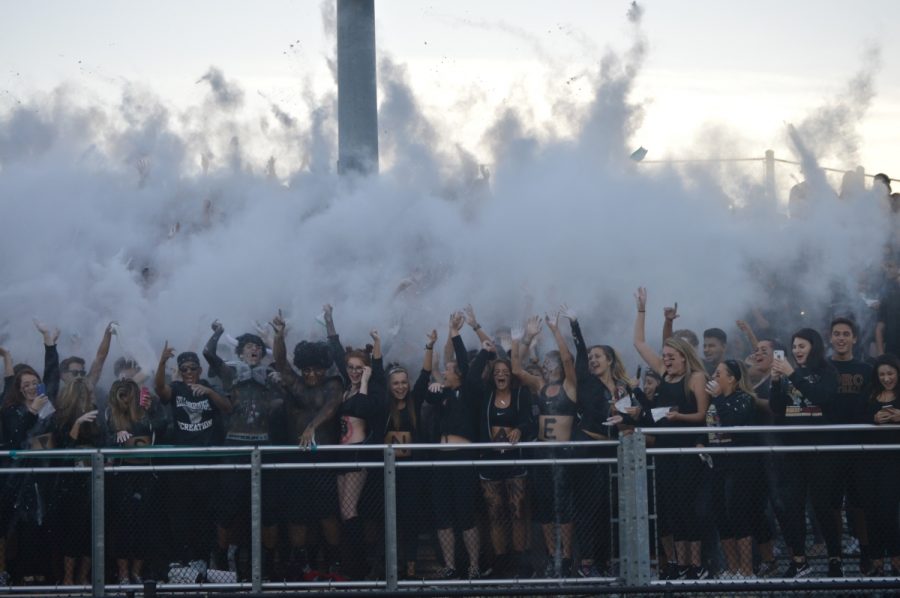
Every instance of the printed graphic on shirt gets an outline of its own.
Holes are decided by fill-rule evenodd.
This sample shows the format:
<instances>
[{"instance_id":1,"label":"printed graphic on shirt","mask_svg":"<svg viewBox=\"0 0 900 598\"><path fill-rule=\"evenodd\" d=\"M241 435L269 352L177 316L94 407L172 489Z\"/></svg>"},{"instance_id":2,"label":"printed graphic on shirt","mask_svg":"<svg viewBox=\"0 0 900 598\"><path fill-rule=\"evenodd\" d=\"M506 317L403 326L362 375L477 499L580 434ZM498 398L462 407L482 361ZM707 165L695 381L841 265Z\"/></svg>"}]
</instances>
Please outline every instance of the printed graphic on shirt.
<instances>
[{"instance_id":1,"label":"printed graphic on shirt","mask_svg":"<svg viewBox=\"0 0 900 598\"><path fill-rule=\"evenodd\" d=\"M822 417L823 413L821 407L813 404L787 379L788 389L788 393L791 403L786 406L785 417ZM814 375L809 375L804 379L811 384L815 384L818 380L818 377Z\"/></svg>"}]
</instances>

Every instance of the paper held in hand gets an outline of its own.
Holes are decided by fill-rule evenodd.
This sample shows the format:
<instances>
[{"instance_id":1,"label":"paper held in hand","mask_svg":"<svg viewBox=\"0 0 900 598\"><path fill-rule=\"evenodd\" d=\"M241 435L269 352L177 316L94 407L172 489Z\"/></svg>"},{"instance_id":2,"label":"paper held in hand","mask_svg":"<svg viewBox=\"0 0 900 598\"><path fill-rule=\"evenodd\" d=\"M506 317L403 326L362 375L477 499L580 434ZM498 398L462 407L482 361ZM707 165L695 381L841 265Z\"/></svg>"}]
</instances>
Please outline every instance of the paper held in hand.
<instances>
[{"instance_id":1,"label":"paper held in hand","mask_svg":"<svg viewBox=\"0 0 900 598\"><path fill-rule=\"evenodd\" d=\"M671 409L670 407L660 407L651 409L651 414L654 422L657 422L662 419L665 418Z\"/></svg>"}]
</instances>

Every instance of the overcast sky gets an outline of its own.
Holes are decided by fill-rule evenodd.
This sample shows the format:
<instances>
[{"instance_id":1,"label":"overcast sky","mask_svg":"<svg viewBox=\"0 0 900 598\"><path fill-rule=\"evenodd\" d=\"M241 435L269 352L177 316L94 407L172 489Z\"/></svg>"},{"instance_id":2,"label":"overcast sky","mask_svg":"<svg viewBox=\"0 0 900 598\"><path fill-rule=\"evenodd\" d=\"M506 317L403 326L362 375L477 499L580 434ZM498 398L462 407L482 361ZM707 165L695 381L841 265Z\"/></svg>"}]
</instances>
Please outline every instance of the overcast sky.
<instances>
[{"instance_id":1,"label":"overcast sky","mask_svg":"<svg viewBox=\"0 0 900 598\"><path fill-rule=\"evenodd\" d=\"M780 1L646 0L643 29L650 46L647 62L639 77L635 100L646 101L646 118L634 141L651 149L651 156L690 157L698 152L697 140L711 125L735 131L745 142L739 151L760 155L769 147L784 156L784 123L797 121L838 94L865 64L866 48L880 46L881 64L876 77L877 96L860 129L863 141L860 158L869 173L886 171L896 178L900 173L900 47L896 25L900 20L900 3L895 0L802 0ZM248 97L263 93L289 110L300 110L300 83L305 77L323 89L332 85L324 57L333 51L324 30L319 0L268 0L262 4L227 0L151 1L3 0L0 24L0 113L33 94L68 82L101 94L115 94L122 81L139 81L176 106L198 101L197 79L213 64L246 88ZM546 2L456 0L452 1L380 0L376 3L378 49L409 68L410 82L426 109L439 113L478 87L489 102L502 103L516 85L531 90L539 111L542 99L533 79L559 78L559 84L582 68L597 63L606 49L625 50L630 42L626 2L561 0ZM571 93L587 98L590 91L574 82ZM841 169L854 164L828 163Z\"/></svg>"}]
</instances>

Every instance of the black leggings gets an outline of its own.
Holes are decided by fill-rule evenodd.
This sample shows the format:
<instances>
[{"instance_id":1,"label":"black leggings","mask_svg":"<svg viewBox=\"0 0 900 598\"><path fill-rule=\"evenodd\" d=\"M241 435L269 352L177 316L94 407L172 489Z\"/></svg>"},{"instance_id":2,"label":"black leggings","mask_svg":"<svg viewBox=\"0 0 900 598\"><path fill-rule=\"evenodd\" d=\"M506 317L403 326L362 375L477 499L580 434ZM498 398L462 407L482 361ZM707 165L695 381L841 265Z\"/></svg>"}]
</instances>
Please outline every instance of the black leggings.
<instances>
[{"instance_id":1,"label":"black leggings","mask_svg":"<svg viewBox=\"0 0 900 598\"><path fill-rule=\"evenodd\" d=\"M711 517L721 539L737 539L749 537L752 533L754 520L760 509L757 499L758 491L754 486L758 479L757 473L758 457L754 455L737 455L717 454L713 456L714 467L705 472L706 479L701 497L698 503L698 517L706 519Z\"/></svg>"},{"instance_id":2,"label":"black leggings","mask_svg":"<svg viewBox=\"0 0 900 598\"><path fill-rule=\"evenodd\" d=\"M672 535L675 541L684 542L700 542L703 532L702 523L704 519L698 517L698 503L703 483L706 467L697 455L659 455L654 459L656 478L656 501L658 524L658 532L660 537Z\"/></svg>"},{"instance_id":3,"label":"black leggings","mask_svg":"<svg viewBox=\"0 0 900 598\"><path fill-rule=\"evenodd\" d=\"M839 522L834 516L834 510L840 508L843 496L843 488L835 478L835 470L830 465L828 455L805 453L789 453L784 455L781 471L780 487L784 512L782 524L786 543L795 557L805 556L806 552L806 506L808 497L812 504L812 508L825 540L828 556L834 558L841 558L841 531Z\"/></svg>"},{"instance_id":4,"label":"black leggings","mask_svg":"<svg viewBox=\"0 0 900 598\"><path fill-rule=\"evenodd\" d=\"M611 555L610 534L610 480L609 471L610 465L603 464L573 465L573 470L576 532L580 558L590 560L603 564L609 561ZM584 457L597 456L583 453Z\"/></svg>"},{"instance_id":5,"label":"black leggings","mask_svg":"<svg viewBox=\"0 0 900 598\"><path fill-rule=\"evenodd\" d=\"M860 461L861 484L864 493L863 501L869 538L870 557L876 559L900 557L900 525L898 525L898 509L900 505L900 457L895 450L890 453L867 455L866 462Z\"/></svg>"},{"instance_id":6,"label":"black leggings","mask_svg":"<svg viewBox=\"0 0 900 598\"><path fill-rule=\"evenodd\" d=\"M424 483L427 479L423 471L413 468L397 468L396 479L396 494L398 537L398 562L403 563L416 561L418 545L418 538L420 530L428 528L429 521L424 520L421 507L422 503Z\"/></svg>"}]
</instances>

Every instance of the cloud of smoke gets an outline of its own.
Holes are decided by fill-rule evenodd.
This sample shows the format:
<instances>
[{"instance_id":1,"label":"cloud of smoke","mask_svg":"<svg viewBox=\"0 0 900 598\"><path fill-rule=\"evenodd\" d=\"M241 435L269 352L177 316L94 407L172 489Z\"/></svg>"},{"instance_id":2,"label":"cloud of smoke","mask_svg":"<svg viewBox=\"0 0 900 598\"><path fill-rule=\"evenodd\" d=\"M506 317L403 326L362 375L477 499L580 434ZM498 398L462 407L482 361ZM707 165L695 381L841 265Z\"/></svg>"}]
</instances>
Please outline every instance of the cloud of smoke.
<instances>
[{"instance_id":1,"label":"cloud of smoke","mask_svg":"<svg viewBox=\"0 0 900 598\"><path fill-rule=\"evenodd\" d=\"M194 107L177 113L149 90L126 84L119 105L81 108L70 89L31 99L0 117L0 204L6 226L0 242L4 262L0 300L0 332L8 332L16 358L39 363L39 339L30 327L32 316L55 323L65 331L60 353L89 356L108 319L122 324L116 353L129 353L152 367L165 340L180 350L199 349L216 317L236 336L284 308L293 340L325 334L315 319L325 301L336 305L335 316L346 343L363 344L371 327L379 327L391 343L391 359L419 360L423 332L444 326L449 312L472 302L487 329L519 323L527 307L548 312L564 301L577 308L590 340L630 348L634 288L650 286L652 315L678 300L684 327L728 327L751 306L769 301L759 270L795 279L799 303L825 298L834 279L850 285L861 268L876 262L891 224L876 201L839 202L833 193L817 187L810 200L815 206L807 220L787 220L756 183L733 187L717 170L656 168L627 160L644 109L632 93L647 51L637 8L632 10L633 44L621 54L609 52L585 76L596 91L589 105L560 111L565 127L542 127L524 106L508 105L485 131L485 144L492 153L489 169L455 144L443 118L424 112L402 63L383 55L379 64L382 174L368 179L340 179L335 172L335 94L302 93L310 117L302 120L271 102L266 115L242 114L243 90L213 67L200 80L209 85ZM818 171L815 158L849 139L871 99L871 78L853 80L851 93L817 111L796 129L798 153L810 156L808 178Z\"/></svg>"}]
</instances>

